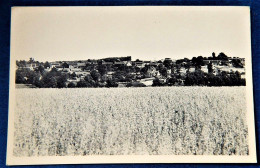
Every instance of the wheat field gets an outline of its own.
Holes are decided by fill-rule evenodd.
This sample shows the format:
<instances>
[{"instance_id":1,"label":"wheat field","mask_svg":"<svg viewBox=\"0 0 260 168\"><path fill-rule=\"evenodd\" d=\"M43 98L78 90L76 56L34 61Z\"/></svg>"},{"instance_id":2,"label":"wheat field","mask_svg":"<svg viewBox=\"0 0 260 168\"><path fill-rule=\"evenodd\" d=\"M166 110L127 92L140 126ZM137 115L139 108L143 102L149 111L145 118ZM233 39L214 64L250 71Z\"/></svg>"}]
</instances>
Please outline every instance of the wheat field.
<instances>
[{"instance_id":1,"label":"wheat field","mask_svg":"<svg viewBox=\"0 0 260 168\"><path fill-rule=\"evenodd\" d=\"M82 156L87 155L248 155L248 131L246 119L246 108L245 87L162 87L158 88L149 87L145 88L86 88L64 89L15 89L16 94L14 145L13 152L14 156L73 156L78 155Z\"/></svg>"}]
</instances>

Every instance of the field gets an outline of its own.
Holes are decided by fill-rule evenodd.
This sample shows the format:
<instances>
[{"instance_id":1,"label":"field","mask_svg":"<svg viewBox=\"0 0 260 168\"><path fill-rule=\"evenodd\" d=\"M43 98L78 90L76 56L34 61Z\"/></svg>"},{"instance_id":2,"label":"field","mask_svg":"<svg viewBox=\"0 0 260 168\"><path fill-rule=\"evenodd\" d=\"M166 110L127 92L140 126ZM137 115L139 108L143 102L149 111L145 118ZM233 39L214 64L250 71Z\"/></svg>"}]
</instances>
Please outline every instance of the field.
<instances>
[{"instance_id":1,"label":"field","mask_svg":"<svg viewBox=\"0 0 260 168\"><path fill-rule=\"evenodd\" d=\"M14 140L14 156L43 156L106 155L141 155L145 154L154 155L248 155L248 132L246 118L246 108L245 87L169 87L151 88L94 88L56 89L16 89L15 125Z\"/></svg>"}]
</instances>

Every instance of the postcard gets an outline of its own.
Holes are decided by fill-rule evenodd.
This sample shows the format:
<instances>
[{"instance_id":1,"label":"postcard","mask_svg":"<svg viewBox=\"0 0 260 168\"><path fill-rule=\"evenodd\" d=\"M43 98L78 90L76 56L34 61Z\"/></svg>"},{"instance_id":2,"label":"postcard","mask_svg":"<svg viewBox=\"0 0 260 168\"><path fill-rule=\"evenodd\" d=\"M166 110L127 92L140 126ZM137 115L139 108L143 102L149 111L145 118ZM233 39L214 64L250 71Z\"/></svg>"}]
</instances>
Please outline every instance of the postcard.
<instances>
[{"instance_id":1,"label":"postcard","mask_svg":"<svg viewBox=\"0 0 260 168\"><path fill-rule=\"evenodd\" d=\"M7 158L6 165L78 164L127 163L256 163L256 156L251 55L250 8L246 7L140 6L118 6L96 7L13 7L11 21L10 83Z\"/></svg>"}]
</instances>

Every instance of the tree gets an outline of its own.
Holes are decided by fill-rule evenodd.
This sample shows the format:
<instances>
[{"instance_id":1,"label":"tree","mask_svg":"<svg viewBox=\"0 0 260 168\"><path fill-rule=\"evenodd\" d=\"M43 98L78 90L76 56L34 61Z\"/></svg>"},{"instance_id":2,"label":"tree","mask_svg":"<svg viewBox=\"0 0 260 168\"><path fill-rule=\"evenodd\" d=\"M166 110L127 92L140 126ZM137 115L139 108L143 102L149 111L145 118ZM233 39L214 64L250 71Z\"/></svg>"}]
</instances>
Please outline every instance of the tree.
<instances>
[{"instance_id":1,"label":"tree","mask_svg":"<svg viewBox=\"0 0 260 168\"><path fill-rule=\"evenodd\" d=\"M70 77L73 79L76 79L77 76L75 72L73 72Z\"/></svg>"},{"instance_id":2,"label":"tree","mask_svg":"<svg viewBox=\"0 0 260 168\"><path fill-rule=\"evenodd\" d=\"M65 83L67 80L67 75L60 73L62 72L57 71L57 69L56 68L52 68L51 71L48 72L43 75L41 80L42 84L42 87L49 88L55 87L55 88L57 87L62 88L60 87L64 87L66 86Z\"/></svg>"},{"instance_id":3,"label":"tree","mask_svg":"<svg viewBox=\"0 0 260 168\"><path fill-rule=\"evenodd\" d=\"M163 64L166 68L170 68L172 63L172 60L170 59L165 59L163 63Z\"/></svg>"},{"instance_id":4,"label":"tree","mask_svg":"<svg viewBox=\"0 0 260 168\"><path fill-rule=\"evenodd\" d=\"M75 88L77 86L72 82L71 81L68 85L68 88Z\"/></svg>"},{"instance_id":5,"label":"tree","mask_svg":"<svg viewBox=\"0 0 260 168\"><path fill-rule=\"evenodd\" d=\"M37 76L37 73L33 71L29 70L29 72L27 76L27 80L26 83L31 84L33 84L34 80Z\"/></svg>"},{"instance_id":6,"label":"tree","mask_svg":"<svg viewBox=\"0 0 260 168\"><path fill-rule=\"evenodd\" d=\"M35 69L35 71L41 73L42 75L45 71L44 67L41 65L39 67Z\"/></svg>"},{"instance_id":7,"label":"tree","mask_svg":"<svg viewBox=\"0 0 260 168\"><path fill-rule=\"evenodd\" d=\"M35 86L39 88L42 88L43 87L43 83L42 80L38 79L40 78L35 78L34 83Z\"/></svg>"},{"instance_id":8,"label":"tree","mask_svg":"<svg viewBox=\"0 0 260 168\"><path fill-rule=\"evenodd\" d=\"M63 64L62 62L62 67L65 68L69 68L69 63L68 65L65 61Z\"/></svg>"},{"instance_id":9,"label":"tree","mask_svg":"<svg viewBox=\"0 0 260 168\"><path fill-rule=\"evenodd\" d=\"M184 84L188 86L197 85L206 85L207 81L206 76L201 70L196 70L195 72L187 73L184 83Z\"/></svg>"},{"instance_id":10,"label":"tree","mask_svg":"<svg viewBox=\"0 0 260 168\"><path fill-rule=\"evenodd\" d=\"M106 88L107 87L118 87L118 85L115 81L111 80L107 80Z\"/></svg>"},{"instance_id":11,"label":"tree","mask_svg":"<svg viewBox=\"0 0 260 168\"><path fill-rule=\"evenodd\" d=\"M31 63L35 62L33 61L35 60L31 57L28 62Z\"/></svg>"},{"instance_id":12,"label":"tree","mask_svg":"<svg viewBox=\"0 0 260 168\"><path fill-rule=\"evenodd\" d=\"M195 66L204 66L204 64L203 60L204 60L202 56L197 56L199 57L193 57L192 60L192 64Z\"/></svg>"},{"instance_id":13,"label":"tree","mask_svg":"<svg viewBox=\"0 0 260 168\"><path fill-rule=\"evenodd\" d=\"M137 87L146 87L146 85L142 83L138 82L132 82L131 85L127 85L127 87L132 87L130 86Z\"/></svg>"},{"instance_id":14,"label":"tree","mask_svg":"<svg viewBox=\"0 0 260 168\"><path fill-rule=\"evenodd\" d=\"M191 66L191 64L192 63L188 62L184 65L185 69L189 70Z\"/></svg>"},{"instance_id":15,"label":"tree","mask_svg":"<svg viewBox=\"0 0 260 168\"><path fill-rule=\"evenodd\" d=\"M135 72L137 73L141 71L142 70L138 67L135 67Z\"/></svg>"},{"instance_id":16,"label":"tree","mask_svg":"<svg viewBox=\"0 0 260 168\"><path fill-rule=\"evenodd\" d=\"M36 81L37 79L38 81L41 76L40 72L36 71L33 71L29 69L23 68L25 69L17 69L16 71L16 75L15 82L19 84L35 84L35 80Z\"/></svg>"},{"instance_id":17,"label":"tree","mask_svg":"<svg viewBox=\"0 0 260 168\"><path fill-rule=\"evenodd\" d=\"M84 79L86 82L88 87L96 87L97 85L95 81L93 79L91 75L87 75Z\"/></svg>"},{"instance_id":18,"label":"tree","mask_svg":"<svg viewBox=\"0 0 260 168\"><path fill-rule=\"evenodd\" d=\"M78 84L75 86L80 87L87 87L88 86L86 81L83 80L76 83Z\"/></svg>"},{"instance_id":19,"label":"tree","mask_svg":"<svg viewBox=\"0 0 260 168\"><path fill-rule=\"evenodd\" d=\"M153 81L152 87L153 86L163 86L163 83L158 79L160 78L155 78Z\"/></svg>"},{"instance_id":20,"label":"tree","mask_svg":"<svg viewBox=\"0 0 260 168\"><path fill-rule=\"evenodd\" d=\"M156 71L159 71L162 76L167 77L167 69L163 64L159 64L156 69L158 70Z\"/></svg>"},{"instance_id":21,"label":"tree","mask_svg":"<svg viewBox=\"0 0 260 168\"><path fill-rule=\"evenodd\" d=\"M213 73L213 68L212 63L210 63L207 65L208 71L208 73Z\"/></svg>"},{"instance_id":22,"label":"tree","mask_svg":"<svg viewBox=\"0 0 260 168\"><path fill-rule=\"evenodd\" d=\"M214 51L212 54L213 60L216 59L216 56Z\"/></svg>"},{"instance_id":23,"label":"tree","mask_svg":"<svg viewBox=\"0 0 260 168\"><path fill-rule=\"evenodd\" d=\"M90 72L92 78L94 79L92 80L98 81L100 78L100 73L98 71L94 70L92 72L91 70L91 74Z\"/></svg>"},{"instance_id":24,"label":"tree","mask_svg":"<svg viewBox=\"0 0 260 168\"><path fill-rule=\"evenodd\" d=\"M16 65L19 67L26 67L26 61L24 60L19 60L21 61L16 61Z\"/></svg>"},{"instance_id":25,"label":"tree","mask_svg":"<svg viewBox=\"0 0 260 168\"><path fill-rule=\"evenodd\" d=\"M169 78L167 82L169 86L173 86L175 83L176 81L177 83L177 79L175 78L170 78L170 80Z\"/></svg>"},{"instance_id":26,"label":"tree","mask_svg":"<svg viewBox=\"0 0 260 168\"><path fill-rule=\"evenodd\" d=\"M17 71L16 69L16 75L15 82L18 84L25 84L26 82L26 77L27 79L26 71L25 73L23 69L20 70L19 68Z\"/></svg>"},{"instance_id":27,"label":"tree","mask_svg":"<svg viewBox=\"0 0 260 168\"><path fill-rule=\"evenodd\" d=\"M106 65L98 65L97 69L101 76L102 76L107 73L107 69Z\"/></svg>"},{"instance_id":28,"label":"tree","mask_svg":"<svg viewBox=\"0 0 260 168\"><path fill-rule=\"evenodd\" d=\"M146 74L148 70L148 67L146 66L144 67L139 71L143 74Z\"/></svg>"},{"instance_id":29,"label":"tree","mask_svg":"<svg viewBox=\"0 0 260 168\"><path fill-rule=\"evenodd\" d=\"M222 51L220 54L219 52L218 59L221 60L228 60L228 57L226 55L226 53L225 55Z\"/></svg>"},{"instance_id":30,"label":"tree","mask_svg":"<svg viewBox=\"0 0 260 168\"><path fill-rule=\"evenodd\" d=\"M47 61L46 61L43 66L44 66L45 70L46 69L51 67L49 62Z\"/></svg>"},{"instance_id":31,"label":"tree","mask_svg":"<svg viewBox=\"0 0 260 168\"><path fill-rule=\"evenodd\" d=\"M222 71L220 75L222 79L223 83L223 86L231 86L232 85L232 81L230 81L230 78L227 72L226 71Z\"/></svg>"},{"instance_id":32,"label":"tree","mask_svg":"<svg viewBox=\"0 0 260 168\"><path fill-rule=\"evenodd\" d=\"M113 79L117 82L125 82L126 80L126 76L127 74L123 71L118 71L113 74Z\"/></svg>"},{"instance_id":33,"label":"tree","mask_svg":"<svg viewBox=\"0 0 260 168\"><path fill-rule=\"evenodd\" d=\"M243 63L242 65L241 60L237 59L232 59L232 64L234 67L243 68Z\"/></svg>"},{"instance_id":34,"label":"tree","mask_svg":"<svg viewBox=\"0 0 260 168\"><path fill-rule=\"evenodd\" d=\"M58 88L62 88L66 87L67 78L68 78L66 74L61 74L60 76L56 77L57 82L57 86Z\"/></svg>"},{"instance_id":35,"label":"tree","mask_svg":"<svg viewBox=\"0 0 260 168\"><path fill-rule=\"evenodd\" d=\"M204 66L204 64L203 60L204 60L202 56L198 56L197 59L197 64L200 66Z\"/></svg>"},{"instance_id":36,"label":"tree","mask_svg":"<svg viewBox=\"0 0 260 168\"><path fill-rule=\"evenodd\" d=\"M46 83L46 87L47 86L51 88L56 88L57 86L57 81L55 77L51 77L49 83Z\"/></svg>"},{"instance_id":37,"label":"tree","mask_svg":"<svg viewBox=\"0 0 260 168\"><path fill-rule=\"evenodd\" d=\"M134 78L134 75L128 74L127 74L125 78L126 83L127 82L131 82Z\"/></svg>"},{"instance_id":38,"label":"tree","mask_svg":"<svg viewBox=\"0 0 260 168\"><path fill-rule=\"evenodd\" d=\"M167 77L167 69L168 68L164 67L163 68L159 70L160 74L165 77Z\"/></svg>"},{"instance_id":39,"label":"tree","mask_svg":"<svg viewBox=\"0 0 260 168\"><path fill-rule=\"evenodd\" d=\"M176 65L176 70L177 74L180 74L181 65L179 64Z\"/></svg>"}]
</instances>

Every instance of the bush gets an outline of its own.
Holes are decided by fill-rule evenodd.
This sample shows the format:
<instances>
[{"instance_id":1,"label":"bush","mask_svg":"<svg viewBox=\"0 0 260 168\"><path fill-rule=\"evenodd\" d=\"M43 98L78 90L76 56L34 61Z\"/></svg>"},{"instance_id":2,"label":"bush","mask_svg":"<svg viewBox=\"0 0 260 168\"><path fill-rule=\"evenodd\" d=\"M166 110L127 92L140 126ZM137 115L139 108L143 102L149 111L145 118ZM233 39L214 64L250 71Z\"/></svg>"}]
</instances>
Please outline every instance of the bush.
<instances>
[{"instance_id":1,"label":"bush","mask_svg":"<svg viewBox=\"0 0 260 168\"><path fill-rule=\"evenodd\" d=\"M157 78L153 80L153 82L152 86L163 86L163 83L158 79L160 78Z\"/></svg>"},{"instance_id":2,"label":"bush","mask_svg":"<svg viewBox=\"0 0 260 168\"><path fill-rule=\"evenodd\" d=\"M107 87L118 87L118 85L115 81L111 80L108 80L106 86Z\"/></svg>"},{"instance_id":3,"label":"bush","mask_svg":"<svg viewBox=\"0 0 260 168\"><path fill-rule=\"evenodd\" d=\"M71 82L68 84L68 88L75 88L76 86L77 85L72 82Z\"/></svg>"},{"instance_id":4,"label":"bush","mask_svg":"<svg viewBox=\"0 0 260 168\"><path fill-rule=\"evenodd\" d=\"M134 87L146 87L146 85L142 83L138 82L133 82L132 85Z\"/></svg>"},{"instance_id":5,"label":"bush","mask_svg":"<svg viewBox=\"0 0 260 168\"><path fill-rule=\"evenodd\" d=\"M134 85L132 83L128 83L127 82L126 87L132 87Z\"/></svg>"}]
</instances>

